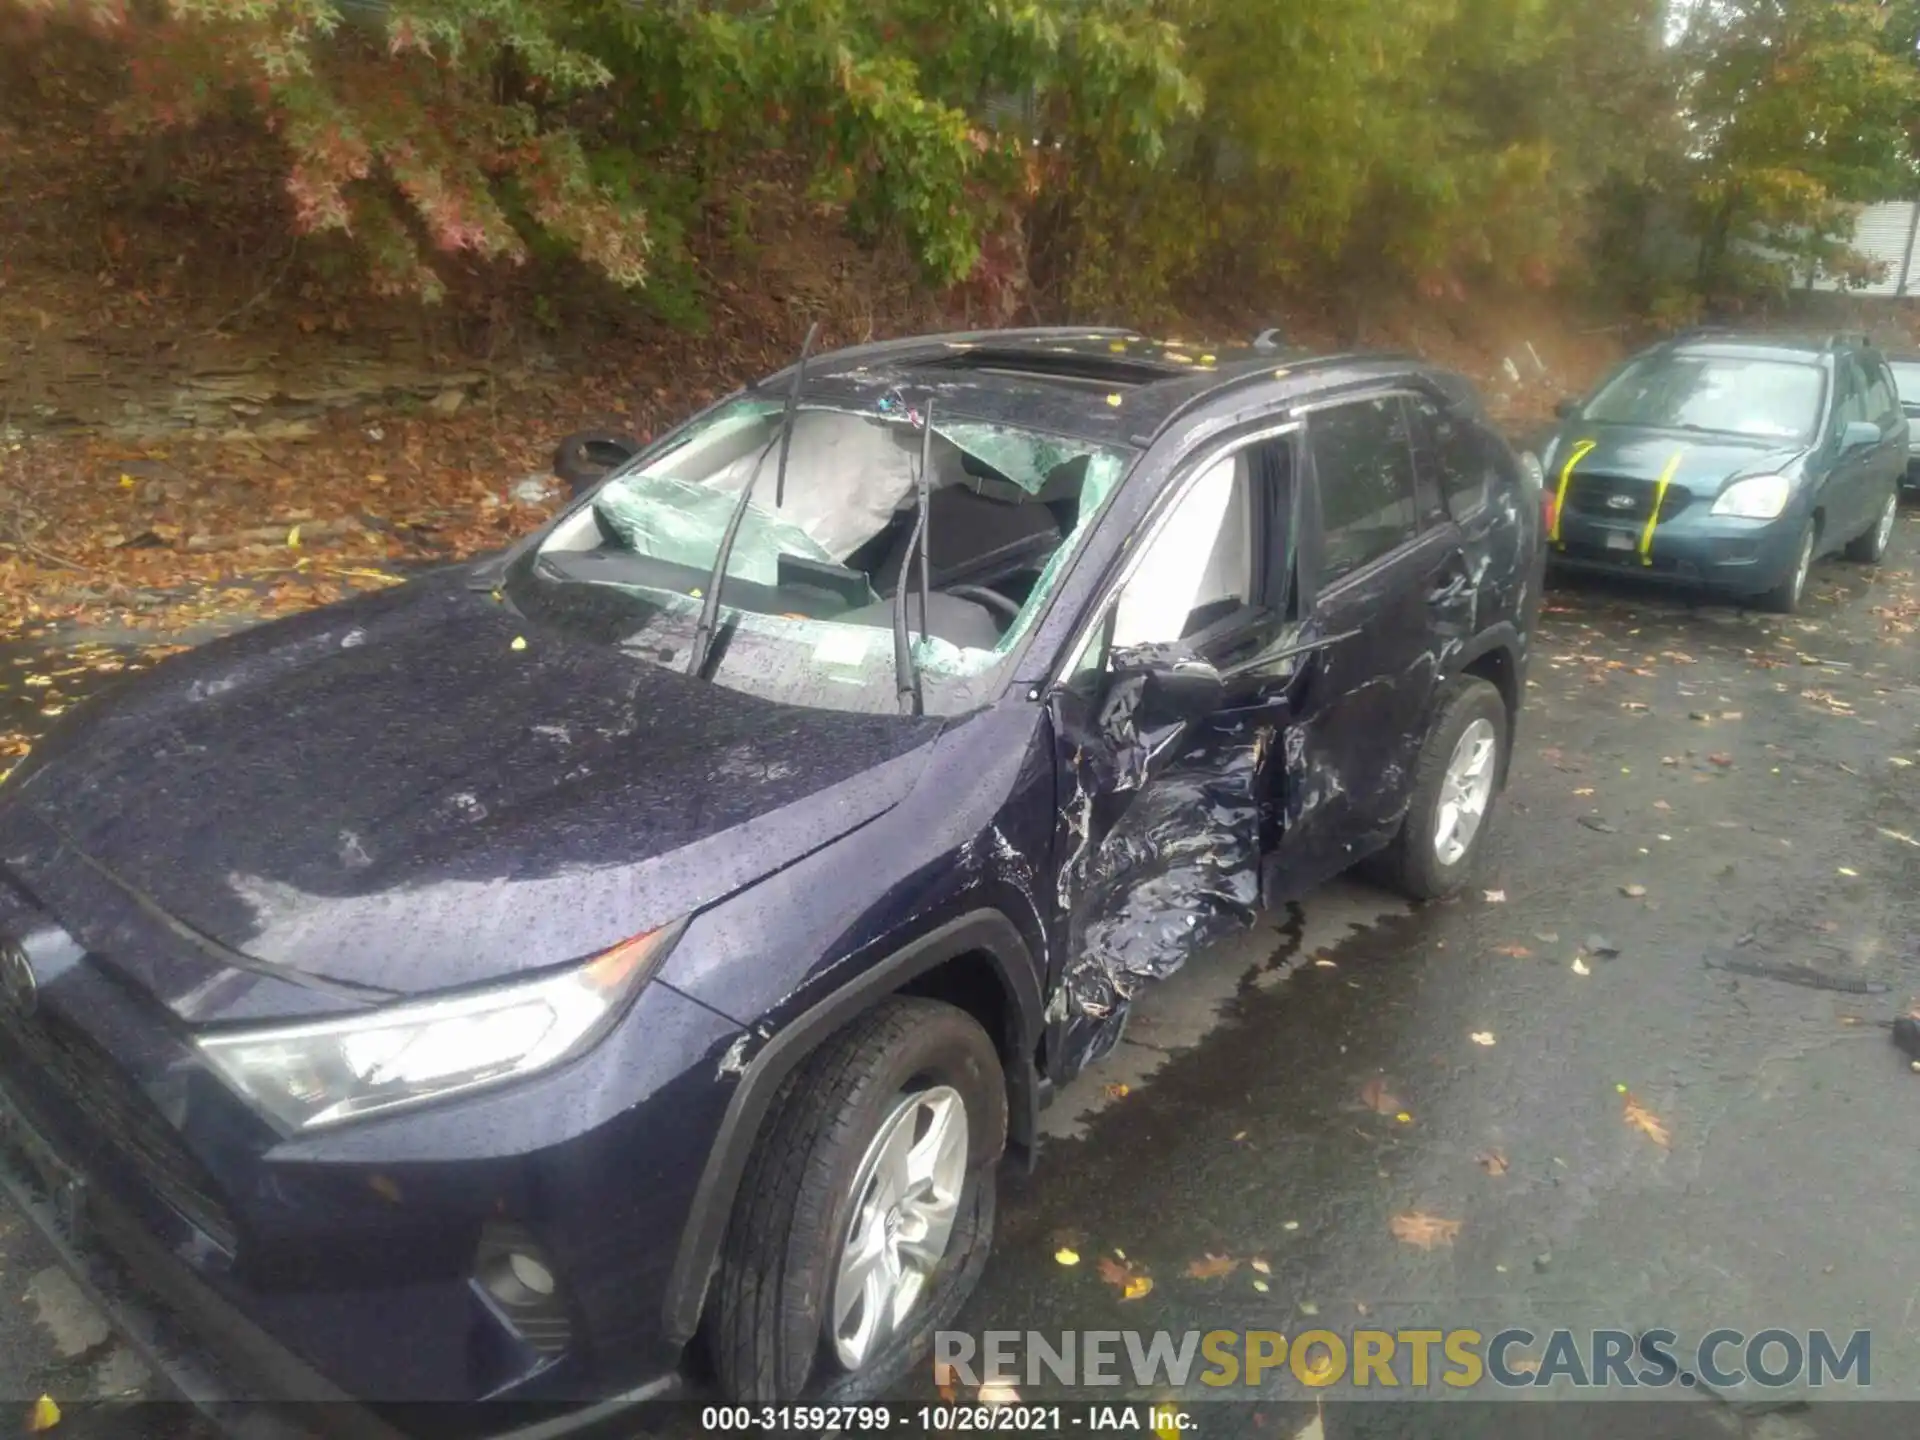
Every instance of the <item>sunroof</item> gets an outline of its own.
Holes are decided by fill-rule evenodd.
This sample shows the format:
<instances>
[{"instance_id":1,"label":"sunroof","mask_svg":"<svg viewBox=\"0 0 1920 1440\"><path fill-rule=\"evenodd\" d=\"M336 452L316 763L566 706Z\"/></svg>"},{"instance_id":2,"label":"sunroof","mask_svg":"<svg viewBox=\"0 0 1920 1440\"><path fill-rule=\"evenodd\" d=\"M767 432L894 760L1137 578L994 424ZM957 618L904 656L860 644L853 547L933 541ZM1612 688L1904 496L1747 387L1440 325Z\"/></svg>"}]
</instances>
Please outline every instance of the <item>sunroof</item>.
<instances>
[{"instance_id":1,"label":"sunroof","mask_svg":"<svg viewBox=\"0 0 1920 1440\"><path fill-rule=\"evenodd\" d=\"M1104 356L1075 351L971 348L928 362L928 367L971 371L1058 382L1094 384L1109 388L1149 384L1183 372L1180 368L1120 355Z\"/></svg>"}]
</instances>

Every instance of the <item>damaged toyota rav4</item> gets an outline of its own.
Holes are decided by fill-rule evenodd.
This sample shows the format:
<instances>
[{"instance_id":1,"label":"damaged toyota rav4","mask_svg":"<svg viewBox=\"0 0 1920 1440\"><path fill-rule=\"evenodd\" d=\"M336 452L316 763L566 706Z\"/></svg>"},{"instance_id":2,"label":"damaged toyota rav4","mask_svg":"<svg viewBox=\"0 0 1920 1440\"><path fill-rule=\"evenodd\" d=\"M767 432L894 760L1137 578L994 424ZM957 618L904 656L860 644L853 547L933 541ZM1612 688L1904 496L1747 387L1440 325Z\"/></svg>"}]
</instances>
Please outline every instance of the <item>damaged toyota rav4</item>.
<instances>
[{"instance_id":1,"label":"damaged toyota rav4","mask_svg":"<svg viewBox=\"0 0 1920 1440\"><path fill-rule=\"evenodd\" d=\"M1497 435L1467 382L1408 358L1179 349L1118 330L939 335L802 358L611 466L538 531L502 554L206 645L136 677L54 733L0 793L0 1179L154 1366L193 1399L522 1400L615 1405L694 1381L732 1399L863 1399L894 1383L971 1291L989 1251L1002 1159L1030 1157L1040 1108L1119 1040L1142 989L1272 905L1364 860L1413 898L1445 895L1469 877L1507 767L1543 576L1540 474Z\"/></svg>"}]
</instances>

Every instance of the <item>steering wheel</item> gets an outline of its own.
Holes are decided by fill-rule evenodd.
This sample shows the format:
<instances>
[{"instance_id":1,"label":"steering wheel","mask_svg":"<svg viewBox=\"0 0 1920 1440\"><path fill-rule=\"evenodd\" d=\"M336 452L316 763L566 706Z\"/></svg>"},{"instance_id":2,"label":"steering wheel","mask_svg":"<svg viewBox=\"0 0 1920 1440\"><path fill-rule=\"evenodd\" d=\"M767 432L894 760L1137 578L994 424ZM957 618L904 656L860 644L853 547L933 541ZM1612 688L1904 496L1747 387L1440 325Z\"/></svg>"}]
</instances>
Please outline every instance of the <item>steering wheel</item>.
<instances>
[{"instance_id":1,"label":"steering wheel","mask_svg":"<svg viewBox=\"0 0 1920 1440\"><path fill-rule=\"evenodd\" d=\"M984 586L969 584L944 586L941 593L973 601L991 610L1002 619L1010 622L1016 619L1020 612L1020 606L1009 598Z\"/></svg>"}]
</instances>

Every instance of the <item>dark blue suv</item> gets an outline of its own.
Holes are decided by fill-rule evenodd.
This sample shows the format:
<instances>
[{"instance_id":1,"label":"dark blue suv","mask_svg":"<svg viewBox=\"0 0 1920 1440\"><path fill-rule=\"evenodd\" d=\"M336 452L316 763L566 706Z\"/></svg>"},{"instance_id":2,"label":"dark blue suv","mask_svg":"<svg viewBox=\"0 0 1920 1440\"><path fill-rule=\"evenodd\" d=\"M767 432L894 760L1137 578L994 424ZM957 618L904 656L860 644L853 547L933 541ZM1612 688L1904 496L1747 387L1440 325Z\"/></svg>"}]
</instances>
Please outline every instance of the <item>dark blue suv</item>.
<instances>
[{"instance_id":1,"label":"dark blue suv","mask_svg":"<svg viewBox=\"0 0 1920 1440\"><path fill-rule=\"evenodd\" d=\"M730 1398L867 1397L896 1379L968 1293L988 1253L1003 1154L1028 1155L1050 1094L1119 1039L1138 989L1267 906L1364 860L1416 898L1465 883L1507 766L1543 575L1541 478L1491 428L1466 382L1410 359L1174 348L1115 330L937 335L805 359L618 463L550 523L504 554L201 647L134 679L60 728L0 791L0 1178L158 1369L192 1398L634 1401L700 1372Z\"/></svg>"}]
</instances>

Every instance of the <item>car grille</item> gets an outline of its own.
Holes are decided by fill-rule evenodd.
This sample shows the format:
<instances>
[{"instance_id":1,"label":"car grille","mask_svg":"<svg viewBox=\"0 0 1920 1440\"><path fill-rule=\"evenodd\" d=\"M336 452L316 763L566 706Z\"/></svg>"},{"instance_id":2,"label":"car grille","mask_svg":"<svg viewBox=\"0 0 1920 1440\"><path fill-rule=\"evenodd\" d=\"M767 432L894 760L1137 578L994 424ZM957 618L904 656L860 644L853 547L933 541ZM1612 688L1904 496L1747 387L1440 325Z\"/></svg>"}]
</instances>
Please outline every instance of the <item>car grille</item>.
<instances>
[{"instance_id":1,"label":"car grille","mask_svg":"<svg viewBox=\"0 0 1920 1440\"><path fill-rule=\"evenodd\" d=\"M0 1011L0 1046L34 1067L93 1128L101 1149L130 1164L164 1202L230 1253L236 1250L237 1236L234 1219L198 1161L187 1151L176 1129L95 1043L55 1020Z\"/></svg>"},{"instance_id":2,"label":"car grille","mask_svg":"<svg viewBox=\"0 0 1920 1440\"><path fill-rule=\"evenodd\" d=\"M1576 472L1569 487L1565 503L1568 510L1597 519L1645 523L1651 512L1657 484L1650 481ZM1688 508L1694 498L1683 486L1670 485L1662 501L1660 519L1664 523ZM1629 503L1622 505L1610 503L1615 497L1625 497Z\"/></svg>"}]
</instances>

